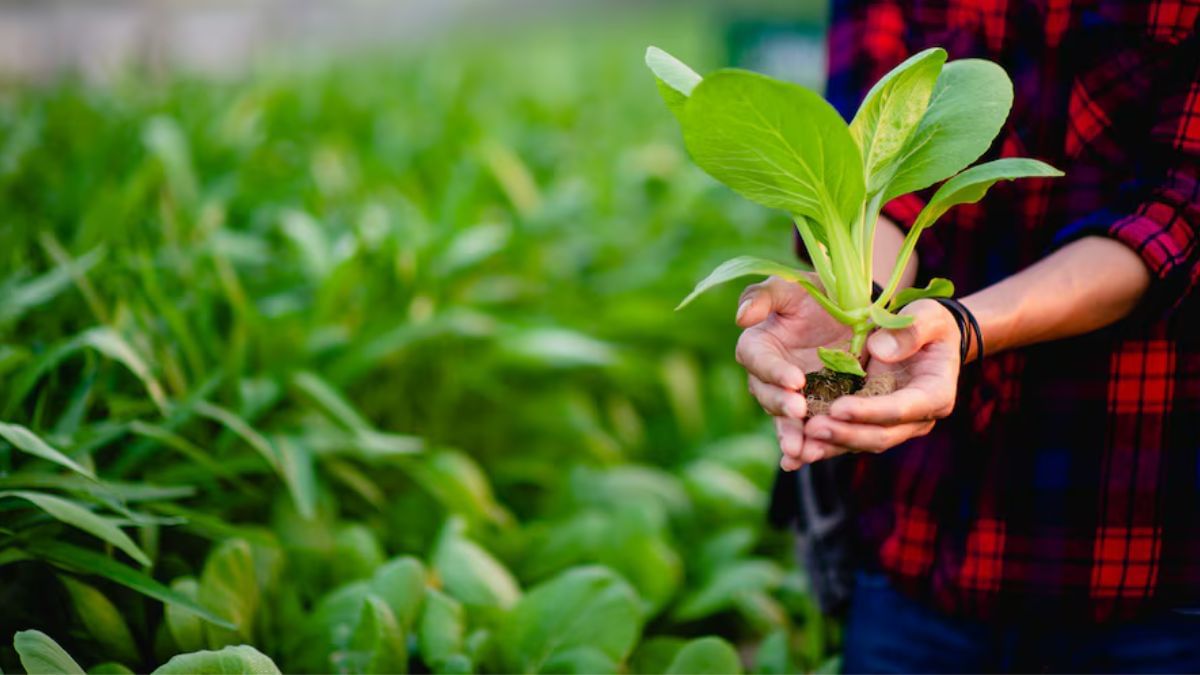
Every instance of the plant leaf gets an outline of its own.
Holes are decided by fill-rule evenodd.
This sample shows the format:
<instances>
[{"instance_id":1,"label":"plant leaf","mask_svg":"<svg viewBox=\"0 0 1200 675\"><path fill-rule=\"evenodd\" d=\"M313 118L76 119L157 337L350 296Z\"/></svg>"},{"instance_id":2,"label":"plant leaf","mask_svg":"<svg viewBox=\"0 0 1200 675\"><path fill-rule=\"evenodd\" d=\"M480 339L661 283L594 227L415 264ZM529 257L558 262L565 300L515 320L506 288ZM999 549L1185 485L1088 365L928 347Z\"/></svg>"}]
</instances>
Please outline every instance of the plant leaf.
<instances>
[{"instance_id":1,"label":"plant leaf","mask_svg":"<svg viewBox=\"0 0 1200 675\"><path fill-rule=\"evenodd\" d=\"M260 600L260 589L256 575L252 550L248 542L238 539L221 542L209 555L205 561L196 594L198 602L228 618L236 626L231 631L210 627L206 630L208 646L213 649L252 639L254 622Z\"/></svg>"},{"instance_id":2,"label":"plant leaf","mask_svg":"<svg viewBox=\"0 0 1200 675\"><path fill-rule=\"evenodd\" d=\"M462 605L457 601L435 589L430 588L425 591L424 609L418 627L417 636L421 657L427 665L439 662L463 651L465 643L465 619Z\"/></svg>"},{"instance_id":3,"label":"plant leaf","mask_svg":"<svg viewBox=\"0 0 1200 675\"><path fill-rule=\"evenodd\" d=\"M812 269L804 265L792 266L753 256L739 256L723 262L695 286L691 293L680 302L674 310L678 311L688 305L698 296L716 286L739 277L754 275L775 276L791 281L808 280L801 273Z\"/></svg>"},{"instance_id":4,"label":"plant leaf","mask_svg":"<svg viewBox=\"0 0 1200 675\"><path fill-rule=\"evenodd\" d=\"M20 425L0 422L0 436L10 443L18 450L37 457L48 460L94 480L96 479L94 472L82 466L61 452L53 448L30 430Z\"/></svg>"},{"instance_id":5,"label":"plant leaf","mask_svg":"<svg viewBox=\"0 0 1200 675\"><path fill-rule=\"evenodd\" d=\"M1012 83L1003 68L992 62L978 59L964 59L946 63L938 78L927 109L917 129L909 138L897 164L896 172L884 190L883 201L928 187L957 173L980 157L988 148L1007 118L1013 99Z\"/></svg>"},{"instance_id":6,"label":"plant leaf","mask_svg":"<svg viewBox=\"0 0 1200 675\"><path fill-rule=\"evenodd\" d=\"M151 565L151 560L146 555L112 520L96 514L78 503L49 494L30 491L2 491L0 497L8 497L19 498L30 502L57 520L87 532L115 546L129 555L140 564L146 566Z\"/></svg>"},{"instance_id":7,"label":"plant leaf","mask_svg":"<svg viewBox=\"0 0 1200 675\"><path fill-rule=\"evenodd\" d=\"M766 206L809 217L828 227L849 227L860 210L865 195L861 154L842 117L819 95L803 87L747 71L728 69L709 74L694 88L681 118L685 144L694 161L704 170L745 197Z\"/></svg>"},{"instance_id":8,"label":"plant leaf","mask_svg":"<svg viewBox=\"0 0 1200 675\"><path fill-rule=\"evenodd\" d=\"M203 649L205 639L204 624L195 613L183 607L171 604L167 604L164 611L167 628L175 644L185 652ZM197 580L191 577L181 577L172 582L170 588L174 591L186 597L196 600L199 586Z\"/></svg>"},{"instance_id":9,"label":"plant leaf","mask_svg":"<svg viewBox=\"0 0 1200 675\"><path fill-rule=\"evenodd\" d=\"M823 364L831 370L838 372L865 377L866 374L857 358L845 351L841 350L828 349L823 347L818 347L818 355Z\"/></svg>"},{"instance_id":10,"label":"plant leaf","mask_svg":"<svg viewBox=\"0 0 1200 675\"><path fill-rule=\"evenodd\" d=\"M891 301L888 306L889 311L894 312L919 299L930 298L951 297L954 293L954 285L950 280L943 278L934 278L923 288L908 288L900 291Z\"/></svg>"},{"instance_id":11,"label":"plant leaf","mask_svg":"<svg viewBox=\"0 0 1200 675\"><path fill-rule=\"evenodd\" d=\"M485 549L461 534L461 521L453 518L444 529L432 558L432 565L441 577L447 593L467 605L495 607L507 609L516 604L521 595L519 585L509 570Z\"/></svg>"},{"instance_id":12,"label":"plant leaf","mask_svg":"<svg viewBox=\"0 0 1200 675\"><path fill-rule=\"evenodd\" d=\"M101 576L145 595L169 604L176 604L193 612L209 623L228 628L233 628L233 624L215 614L191 599L163 585L151 577L101 554L66 543L47 540L30 541L25 547L30 552L69 570Z\"/></svg>"},{"instance_id":13,"label":"plant leaf","mask_svg":"<svg viewBox=\"0 0 1200 675\"><path fill-rule=\"evenodd\" d=\"M93 587L66 576L61 576L60 580L67 589L78 617L93 639L103 647L106 655L124 663L137 663L140 657L129 628L120 612L105 595Z\"/></svg>"},{"instance_id":14,"label":"plant leaf","mask_svg":"<svg viewBox=\"0 0 1200 675\"><path fill-rule=\"evenodd\" d=\"M1027 158L1002 158L972 167L947 180L936 192L919 215L915 224L927 227L933 223L952 207L957 205L978 202L995 183L1001 180L1011 180L1030 177L1058 177L1064 175L1061 171L1041 161Z\"/></svg>"},{"instance_id":15,"label":"plant leaf","mask_svg":"<svg viewBox=\"0 0 1200 675\"><path fill-rule=\"evenodd\" d=\"M249 645L228 646L218 651L202 651L177 655L152 672L152 675L243 675L247 674L278 675L281 671L269 657Z\"/></svg>"},{"instance_id":16,"label":"plant leaf","mask_svg":"<svg viewBox=\"0 0 1200 675\"><path fill-rule=\"evenodd\" d=\"M642 618L640 600L628 583L606 567L588 566L571 569L531 590L513 610L508 619L500 628L498 643L502 652L502 672L543 673L555 660L578 661L580 647L599 651L585 660L593 667L603 666L594 657L602 655L611 663L620 663L630 654L639 636Z\"/></svg>"},{"instance_id":17,"label":"plant leaf","mask_svg":"<svg viewBox=\"0 0 1200 675\"><path fill-rule=\"evenodd\" d=\"M365 673L406 673L408 661L406 635L386 602L370 592L365 598L358 622L350 639L349 647L342 655L344 672Z\"/></svg>"},{"instance_id":18,"label":"plant leaf","mask_svg":"<svg viewBox=\"0 0 1200 675\"><path fill-rule=\"evenodd\" d=\"M59 644L47 635L37 630L18 631L14 636L13 645L28 675L84 675L84 670Z\"/></svg>"},{"instance_id":19,"label":"plant leaf","mask_svg":"<svg viewBox=\"0 0 1200 675\"><path fill-rule=\"evenodd\" d=\"M742 666L736 650L726 641L718 637L710 636L691 640L681 648L665 671L666 675L709 674L718 675L742 673Z\"/></svg>"},{"instance_id":20,"label":"plant leaf","mask_svg":"<svg viewBox=\"0 0 1200 675\"><path fill-rule=\"evenodd\" d=\"M883 328L890 329L899 329L907 327L913 323L915 317L909 315L901 316L895 314L877 305L871 305L869 309L869 315L872 321L877 325Z\"/></svg>"},{"instance_id":21,"label":"plant leaf","mask_svg":"<svg viewBox=\"0 0 1200 675\"><path fill-rule=\"evenodd\" d=\"M902 151L907 140L918 126L928 106L938 77L946 60L946 53L943 49L934 47L915 54L890 71L873 86L864 99L850 125L851 134L861 148L868 193L873 194L881 189L894 173L895 161Z\"/></svg>"},{"instance_id":22,"label":"plant leaf","mask_svg":"<svg viewBox=\"0 0 1200 675\"><path fill-rule=\"evenodd\" d=\"M645 62L647 66L654 74L658 80L685 97L690 96L694 88L702 81L702 77L681 61L658 47L648 46L645 55Z\"/></svg>"}]
</instances>

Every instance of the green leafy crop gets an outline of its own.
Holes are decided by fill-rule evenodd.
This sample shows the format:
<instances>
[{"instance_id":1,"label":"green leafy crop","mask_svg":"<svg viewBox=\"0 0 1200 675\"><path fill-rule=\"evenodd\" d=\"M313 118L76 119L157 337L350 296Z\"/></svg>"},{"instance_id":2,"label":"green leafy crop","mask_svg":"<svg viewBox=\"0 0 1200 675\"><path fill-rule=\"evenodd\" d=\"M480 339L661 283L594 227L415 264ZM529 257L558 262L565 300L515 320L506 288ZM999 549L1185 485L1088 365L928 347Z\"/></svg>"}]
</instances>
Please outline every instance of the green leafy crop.
<instances>
[{"instance_id":1,"label":"green leafy crop","mask_svg":"<svg viewBox=\"0 0 1200 675\"><path fill-rule=\"evenodd\" d=\"M1012 101L1012 84L1003 69L988 60L966 59L946 63L946 52L938 47L922 51L897 66L871 88L849 126L821 96L803 87L744 70L722 69L703 77L662 50L650 46L645 61L657 78L660 93L680 123L688 152L702 169L746 198L791 214L813 268L800 269L757 258L740 257L727 261L697 285L680 307L712 286L748 274L773 274L801 284L835 319L853 329L849 351L820 349L821 360L831 370L862 375L861 356L866 337L875 327L902 328L913 320L895 313L906 304L921 298L952 295L953 284L936 278L924 289L897 289L920 234L954 205L978 202L996 181L1063 175L1044 162L1023 158L1005 158L966 168L986 151L1007 117ZM871 300L874 229L882 205L896 197L943 182L906 234L891 276L878 299Z\"/></svg>"}]
</instances>

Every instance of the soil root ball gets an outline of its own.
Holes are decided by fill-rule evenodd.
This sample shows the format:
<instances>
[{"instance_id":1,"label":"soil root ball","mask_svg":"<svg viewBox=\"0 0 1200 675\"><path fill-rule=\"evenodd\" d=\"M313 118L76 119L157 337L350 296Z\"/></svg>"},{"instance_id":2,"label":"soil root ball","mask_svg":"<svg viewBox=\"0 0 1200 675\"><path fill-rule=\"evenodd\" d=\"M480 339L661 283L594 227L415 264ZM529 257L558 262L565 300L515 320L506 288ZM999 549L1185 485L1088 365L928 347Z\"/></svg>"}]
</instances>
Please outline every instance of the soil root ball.
<instances>
[{"instance_id":1,"label":"soil root ball","mask_svg":"<svg viewBox=\"0 0 1200 675\"><path fill-rule=\"evenodd\" d=\"M890 373L871 375L866 378L823 369L819 371L806 374L807 418L828 413L831 403L844 395L852 395L868 397L886 395L896 390L897 384L895 376Z\"/></svg>"}]
</instances>

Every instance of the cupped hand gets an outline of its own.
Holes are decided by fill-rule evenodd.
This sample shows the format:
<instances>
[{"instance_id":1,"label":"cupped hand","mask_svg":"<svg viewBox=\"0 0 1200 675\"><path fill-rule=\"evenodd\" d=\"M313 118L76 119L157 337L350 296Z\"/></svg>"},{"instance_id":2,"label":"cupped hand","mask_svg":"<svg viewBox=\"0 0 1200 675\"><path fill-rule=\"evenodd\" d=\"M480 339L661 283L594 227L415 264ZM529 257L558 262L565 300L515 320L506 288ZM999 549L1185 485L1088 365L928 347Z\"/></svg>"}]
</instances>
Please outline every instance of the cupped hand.
<instances>
[{"instance_id":1,"label":"cupped hand","mask_svg":"<svg viewBox=\"0 0 1200 675\"><path fill-rule=\"evenodd\" d=\"M915 316L914 324L902 329L876 331L866 342L870 360L867 367L868 376L890 374L896 378L897 388L892 394L874 397L844 396L831 404L829 414L810 418L804 432L802 462L809 463L848 452L883 452L909 439L927 434L938 420L948 416L954 408L959 374L961 334L950 311L933 300L920 300L905 308L900 314Z\"/></svg>"},{"instance_id":2,"label":"cupped hand","mask_svg":"<svg viewBox=\"0 0 1200 675\"><path fill-rule=\"evenodd\" d=\"M823 366L817 355L817 347L843 347L852 335L850 329L835 320L798 284L774 277L746 288L739 301L736 323L745 329L737 342L736 359L747 371L750 391L766 411L773 416L782 454L781 468L793 470L800 468L805 441L804 426L806 403L804 392L805 373L818 370Z\"/></svg>"}]
</instances>

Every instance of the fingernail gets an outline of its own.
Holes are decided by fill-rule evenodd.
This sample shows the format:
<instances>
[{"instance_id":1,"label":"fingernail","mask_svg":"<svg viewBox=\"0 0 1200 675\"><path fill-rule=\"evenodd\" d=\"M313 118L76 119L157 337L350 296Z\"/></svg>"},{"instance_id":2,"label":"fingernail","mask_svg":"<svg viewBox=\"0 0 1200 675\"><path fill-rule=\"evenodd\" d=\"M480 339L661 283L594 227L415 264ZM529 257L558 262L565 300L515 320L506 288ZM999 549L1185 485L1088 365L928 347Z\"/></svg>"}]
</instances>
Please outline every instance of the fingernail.
<instances>
[{"instance_id":1,"label":"fingernail","mask_svg":"<svg viewBox=\"0 0 1200 675\"><path fill-rule=\"evenodd\" d=\"M814 438L822 440L828 440L832 438L832 434L830 429L826 428L819 428L811 431L810 435Z\"/></svg>"},{"instance_id":2,"label":"fingernail","mask_svg":"<svg viewBox=\"0 0 1200 675\"><path fill-rule=\"evenodd\" d=\"M889 356L897 352L898 347L898 343L894 336L886 332L880 332L872 339L875 353L881 356Z\"/></svg>"},{"instance_id":3,"label":"fingernail","mask_svg":"<svg viewBox=\"0 0 1200 675\"><path fill-rule=\"evenodd\" d=\"M736 313L735 320L740 322L743 316L749 307L752 303L752 299L747 299L740 304L738 308Z\"/></svg>"}]
</instances>

